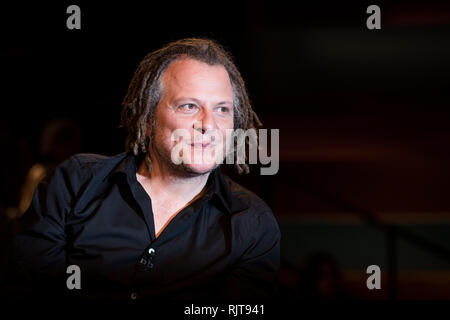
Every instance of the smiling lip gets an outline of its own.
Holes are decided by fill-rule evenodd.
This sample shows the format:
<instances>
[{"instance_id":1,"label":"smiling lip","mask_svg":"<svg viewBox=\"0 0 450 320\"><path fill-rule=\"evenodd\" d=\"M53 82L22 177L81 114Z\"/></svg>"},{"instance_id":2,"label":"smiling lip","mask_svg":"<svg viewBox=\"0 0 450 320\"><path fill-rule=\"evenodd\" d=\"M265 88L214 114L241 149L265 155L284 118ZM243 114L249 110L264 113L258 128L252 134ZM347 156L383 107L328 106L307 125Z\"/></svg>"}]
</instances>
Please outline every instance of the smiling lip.
<instances>
[{"instance_id":1,"label":"smiling lip","mask_svg":"<svg viewBox=\"0 0 450 320\"><path fill-rule=\"evenodd\" d=\"M191 143L191 146L195 148L200 148L204 149L208 147L213 146L211 143Z\"/></svg>"}]
</instances>

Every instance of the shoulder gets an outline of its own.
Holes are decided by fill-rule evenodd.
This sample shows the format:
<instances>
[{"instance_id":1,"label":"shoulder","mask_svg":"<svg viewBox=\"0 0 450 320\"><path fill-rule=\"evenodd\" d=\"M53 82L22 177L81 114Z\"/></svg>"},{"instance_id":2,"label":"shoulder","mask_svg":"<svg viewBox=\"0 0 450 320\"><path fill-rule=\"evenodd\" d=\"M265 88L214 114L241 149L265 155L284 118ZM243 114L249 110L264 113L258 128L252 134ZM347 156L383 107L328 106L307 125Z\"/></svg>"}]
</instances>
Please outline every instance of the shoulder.
<instances>
[{"instance_id":1,"label":"shoulder","mask_svg":"<svg viewBox=\"0 0 450 320\"><path fill-rule=\"evenodd\" d=\"M234 210L233 217L249 225L249 227L253 228L262 227L260 228L271 230L276 233L279 233L279 229L278 224L270 207L266 203L266 202L253 192L237 183L227 176L224 176L224 181L228 184L230 193L229 200L231 202L231 206Z\"/></svg>"},{"instance_id":2,"label":"shoulder","mask_svg":"<svg viewBox=\"0 0 450 320\"><path fill-rule=\"evenodd\" d=\"M233 239L239 244L240 251L242 255L240 259L267 259L273 265L277 265L281 235L280 229L277 221L271 209L258 195L237 183L228 177L223 180L229 184L230 190L230 198L233 203L233 207L236 207L236 203L239 202L242 209L238 211L233 210L230 219Z\"/></svg>"},{"instance_id":3,"label":"shoulder","mask_svg":"<svg viewBox=\"0 0 450 320\"><path fill-rule=\"evenodd\" d=\"M91 200L96 197L109 187L110 183L108 178L113 171L123 163L127 155L126 153L113 156L107 156L96 154L85 154L75 154L53 169L38 186L38 191L40 196L35 199L43 202L38 205L52 206L54 211L59 211L59 208L65 208L71 212L76 212Z\"/></svg>"},{"instance_id":4,"label":"shoulder","mask_svg":"<svg viewBox=\"0 0 450 320\"><path fill-rule=\"evenodd\" d=\"M70 167L79 168L79 170L100 170L105 171L112 170L116 166L127 156L125 152L117 155L111 156L107 156L98 154L86 153L80 153L72 156L60 165L63 167Z\"/></svg>"},{"instance_id":5,"label":"shoulder","mask_svg":"<svg viewBox=\"0 0 450 320\"><path fill-rule=\"evenodd\" d=\"M114 156L107 156L98 154L86 153L80 153L72 156L59 165L54 171L61 171L67 178L71 179L80 180L91 179L95 177L105 177L116 167L117 167L126 156L126 153L122 153Z\"/></svg>"},{"instance_id":6,"label":"shoulder","mask_svg":"<svg viewBox=\"0 0 450 320\"><path fill-rule=\"evenodd\" d=\"M85 154L75 154L63 162L51 171L46 177L43 182L50 190L54 189L59 193L64 193L68 191L72 196L76 195L80 195L81 190L86 190L88 186L99 184L117 167L126 156L125 153L113 156L107 156L96 154Z\"/></svg>"},{"instance_id":7,"label":"shoulder","mask_svg":"<svg viewBox=\"0 0 450 320\"><path fill-rule=\"evenodd\" d=\"M230 197L232 201L237 199L243 204L254 211L263 212L273 212L266 203L266 202L253 192L234 181L226 175L224 180L225 180L229 187Z\"/></svg>"}]
</instances>

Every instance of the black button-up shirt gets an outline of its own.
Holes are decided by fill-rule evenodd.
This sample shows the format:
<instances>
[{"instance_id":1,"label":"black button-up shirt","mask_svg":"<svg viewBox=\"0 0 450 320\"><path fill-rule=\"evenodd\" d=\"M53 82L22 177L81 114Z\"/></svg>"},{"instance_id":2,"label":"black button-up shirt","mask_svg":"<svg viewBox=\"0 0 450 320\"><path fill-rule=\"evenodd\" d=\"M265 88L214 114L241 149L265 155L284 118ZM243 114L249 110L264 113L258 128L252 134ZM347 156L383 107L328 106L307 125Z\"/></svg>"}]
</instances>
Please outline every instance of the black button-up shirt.
<instances>
[{"instance_id":1,"label":"black button-up shirt","mask_svg":"<svg viewBox=\"0 0 450 320\"><path fill-rule=\"evenodd\" d=\"M157 238L155 233L151 199L136 178L136 174L140 159L129 153L111 157L89 154L75 155L61 165L44 181L38 186L29 210L24 214L21 223L23 229L15 237L15 259L22 281L31 283L36 291L57 293L61 291L71 296L106 299L134 299L157 298L178 300L215 299L264 299L273 297L279 265L280 235L278 225L269 207L256 195L232 181L217 169L212 172L207 181L205 194L176 215ZM66 280L73 274L66 272L69 265L79 266L81 278L81 289L67 289Z\"/></svg>"}]
</instances>

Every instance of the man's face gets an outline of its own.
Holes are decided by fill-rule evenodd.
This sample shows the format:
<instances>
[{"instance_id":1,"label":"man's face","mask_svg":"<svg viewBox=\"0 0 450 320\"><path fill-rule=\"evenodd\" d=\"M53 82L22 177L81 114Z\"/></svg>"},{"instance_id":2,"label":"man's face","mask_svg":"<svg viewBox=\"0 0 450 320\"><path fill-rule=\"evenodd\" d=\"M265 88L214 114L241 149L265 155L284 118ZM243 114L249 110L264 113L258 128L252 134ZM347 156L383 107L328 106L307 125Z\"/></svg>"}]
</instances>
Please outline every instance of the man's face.
<instances>
[{"instance_id":1,"label":"man's face","mask_svg":"<svg viewBox=\"0 0 450 320\"><path fill-rule=\"evenodd\" d=\"M213 66L191 59L183 59L171 63L163 75L161 82L162 96L156 110L156 121L153 144L152 156L163 166L170 168L178 174L185 176L192 176L204 174L214 169L217 165L215 157L220 154L219 149L225 156L227 148L225 142L229 143L229 137L233 128L233 92L228 73L223 66ZM186 156L190 153L191 164L173 164L174 149L177 156L180 152ZM180 131L180 128L186 133L181 140L174 139L175 133ZM210 136L216 136L213 140Z\"/></svg>"}]
</instances>

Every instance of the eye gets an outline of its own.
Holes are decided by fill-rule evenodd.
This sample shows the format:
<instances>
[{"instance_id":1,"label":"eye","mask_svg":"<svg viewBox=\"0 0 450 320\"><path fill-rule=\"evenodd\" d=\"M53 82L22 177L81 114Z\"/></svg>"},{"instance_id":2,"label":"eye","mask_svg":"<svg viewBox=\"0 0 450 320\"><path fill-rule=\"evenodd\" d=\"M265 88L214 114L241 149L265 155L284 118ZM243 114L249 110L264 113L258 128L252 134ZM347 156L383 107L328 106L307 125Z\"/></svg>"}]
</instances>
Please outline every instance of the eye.
<instances>
[{"instance_id":1,"label":"eye","mask_svg":"<svg viewBox=\"0 0 450 320\"><path fill-rule=\"evenodd\" d=\"M230 113L230 110L232 110L228 107L224 106L220 106L215 109L220 113L225 113L223 114Z\"/></svg>"},{"instance_id":2,"label":"eye","mask_svg":"<svg viewBox=\"0 0 450 320\"><path fill-rule=\"evenodd\" d=\"M196 112L198 108L197 107L195 104L184 104L182 105L177 107L177 111L179 111L185 113L192 113Z\"/></svg>"}]
</instances>

